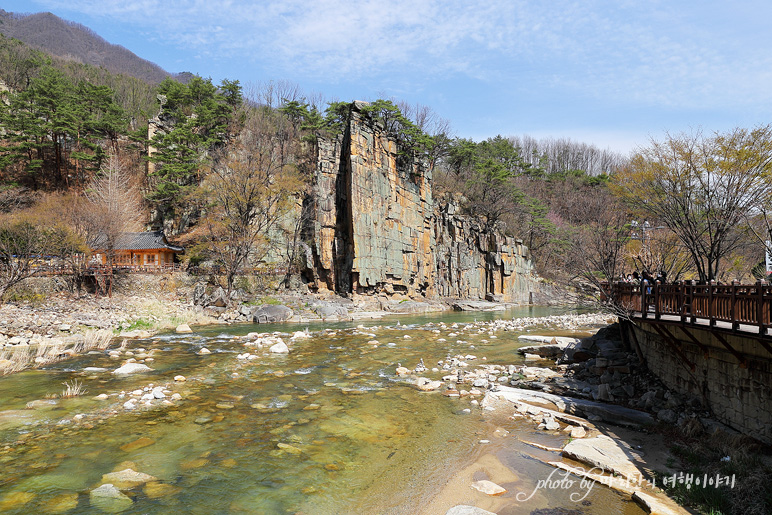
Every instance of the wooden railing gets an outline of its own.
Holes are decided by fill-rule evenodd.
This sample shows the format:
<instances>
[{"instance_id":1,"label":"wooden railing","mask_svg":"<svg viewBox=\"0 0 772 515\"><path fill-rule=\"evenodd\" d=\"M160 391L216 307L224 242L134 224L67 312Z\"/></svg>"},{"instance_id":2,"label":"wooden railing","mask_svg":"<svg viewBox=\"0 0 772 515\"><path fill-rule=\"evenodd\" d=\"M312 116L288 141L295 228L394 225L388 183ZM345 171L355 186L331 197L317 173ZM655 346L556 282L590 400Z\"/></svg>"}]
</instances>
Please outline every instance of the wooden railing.
<instances>
[{"instance_id":1,"label":"wooden railing","mask_svg":"<svg viewBox=\"0 0 772 515\"><path fill-rule=\"evenodd\" d=\"M107 265L88 265L80 269L84 275L108 274L112 272L164 273L184 270L180 263L171 263L161 265L130 265L116 264L111 267ZM35 276L71 275L74 272L72 266L59 264L55 265L47 264L33 266Z\"/></svg>"},{"instance_id":2,"label":"wooden railing","mask_svg":"<svg viewBox=\"0 0 772 515\"><path fill-rule=\"evenodd\" d=\"M170 263L159 265L142 265L116 264L111 267L107 265L87 265L80 270L86 275L102 275L121 272L150 273L165 273L185 270L192 275L221 275L227 273L223 267L214 266L185 268L182 263ZM35 276L71 275L74 271L70 265L58 264L42 264L33 266ZM289 270L285 267L246 267L239 269L237 275L259 275L263 276L274 275L285 275ZM298 273L293 267L289 272Z\"/></svg>"},{"instance_id":3,"label":"wooden railing","mask_svg":"<svg viewBox=\"0 0 772 515\"><path fill-rule=\"evenodd\" d=\"M639 315L643 318L660 319L663 315L678 316L682 322L696 324L698 320L707 320L710 326L715 326L718 321L731 323L732 329L737 330L741 324L758 327L758 333L765 336L772 325L772 285L762 282L749 285L734 284L730 285L706 284L701 285L691 284L673 285L656 283L647 287L629 283L603 284L604 295L619 308Z\"/></svg>"}]
</instances>

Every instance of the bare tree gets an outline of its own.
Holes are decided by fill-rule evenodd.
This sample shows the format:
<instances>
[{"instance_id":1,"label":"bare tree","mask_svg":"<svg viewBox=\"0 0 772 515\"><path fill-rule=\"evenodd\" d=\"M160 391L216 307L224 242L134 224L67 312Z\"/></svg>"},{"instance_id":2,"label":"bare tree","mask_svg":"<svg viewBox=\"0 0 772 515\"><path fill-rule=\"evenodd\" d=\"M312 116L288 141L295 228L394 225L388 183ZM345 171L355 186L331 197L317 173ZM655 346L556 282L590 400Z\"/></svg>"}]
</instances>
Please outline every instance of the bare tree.
<instances>
[{"instance_id":1,"label":"bare tree","mask_svg":"<svg viewBox=\"0 0 772 515\"><path fill-rule=\"evenodd\" d=\"M143 217L142 200L140 192L127 168L116 155L110 155L105 161L98 175L91 182L85 193L87 202L82 205L83 209L79 222L92 248L97 248L106 252L107 264L112 265L114 260L116 242L121 235L126 232L139 231Z\"/></svg>"},{"instance_id":2,"label":"bare tree","mask_svg":"<svg viewBox=\"0 0 772 515\"><path fill-rule=\"evenodd\" d=\"M581 198L586 213L593 218L576 227L572 232L570 256L567 266L573 286L584 296L598 301L609 296L606 284L618 280L622 272L626 246L631 238L627 212L621 204L614 200L607 190L597 191L595 195L586 195Z\"/></svg>"},{"instance_id":3,"label":"bare tree","mask_svg":"<svg viewBox=\"0 0 772 515\"><path fill-rule=\"evenodd\" d=\"M18 215L5 215L0 221L0 299L9 289L35 273L34 262L46 253L47 235L44 229L30 218Z\"/></svg>"},{"instance_id":4,"label":"bare tree","mask_svg":"<svg viewBox=\"0 0 772 515\"><path fill-rule=\"evenodd\" d=\"M257 109L250 112L239 138L213 160L213 164L202 186L202 191L208 203L208 212L203 221L208 251L225 272L227 294L232 291L235 274L251 260L260 260L269 251L269 232L296 204L295 195L301 188L302 183L295 165L287 161L285 142L277 131L275 112L265 109Z\"/></svg>"},{"instance_id":5,"label":"bare tree","mask_svg":"<svg viewBox=\"0 0 772 515\"><path fill-rule=\"evenodd\" d=\"M725 134L715 134L706 138L701 133L670 136L663 142L655 142L635 155L629 165L615 175L614 191L630 206L646 216L659 220L677 235L683 247L689 254L700 279L704 282L719 278L719 263L742 245L746 238L742 223L758 204L758 200L769 198L772 191L772 182L769 178L772 168L772 126L763 126L752 130L736 129Z\"/></svg>"}]
</instances>

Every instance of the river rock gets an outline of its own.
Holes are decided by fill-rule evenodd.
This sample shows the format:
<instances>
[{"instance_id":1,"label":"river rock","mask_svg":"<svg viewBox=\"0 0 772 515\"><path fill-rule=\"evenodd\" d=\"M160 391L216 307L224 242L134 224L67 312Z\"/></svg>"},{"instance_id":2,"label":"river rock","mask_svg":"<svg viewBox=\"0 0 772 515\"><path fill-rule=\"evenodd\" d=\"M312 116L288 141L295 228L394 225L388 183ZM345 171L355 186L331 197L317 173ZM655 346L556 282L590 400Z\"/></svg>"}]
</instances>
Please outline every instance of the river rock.
<instances>
[{"instance_id":1,"label":"river rock","mask_svg":"<svg viewBox=\"0 0 772 515\"><path fill-rule=\"evenodd\" d=\"M279 342L271 346L269 350L273 353L280 354L285 354L289 353L289 349L287 345L282 341L279 341Z\"/></svg>"},{"instance_id":2,"label":"river rock","mask_svg":"<svg viewBox=\"0 0 772 515\"><path fill-rule=\"evenodd\" d=\"M148 482L144 488L145 495L151 499L155 499L171 495L175 495L183 490L181 488L170 484L158 482Z\"/></svg>"},{"instance_id":3,"label":"river rock","mask_svg":"<svg viewBox=\"0 0 772 515\"><path fill-rule=\"evenodd\" d=\"M601 469L608 472L618 474L630 479L640 478L640 473L631 460L640 458L638 453L624 446L620 443L605 435L599 435L593 438L572 440L564 448L562 454L567 457Z\"/></svg>"},{"instance_id":4,"label":"river rock","mask_svg":"<svg viewBox=\"0 0 772 515\"><path fill-rule=\"evenodd\" d=\"M518 338L528 341L536 341L542 343L541 345L535 345L520 347L517 351L521 354L534 354L544 358L556 358L562 356L569 345L574 344L580 341L576 338L560 337L551 337L546 343L542 340L549 337L522 335Z\"/></svg>"},{"instance_id":5,"label":"river rock","mask_svg":"<svg viewBox=\"0 0 772 515\"><path fill-rule=\"evenodd\" d=\"M136 363L128 363L124 365L113 371L114 375L122 376L140 373L144 373L152 371L152 369L144 364Z\"/></svg>"},{"instance_id":6,"label":"river rock","mask_svg":"<svg viewBox=\"0 0 772 515\"><path fill-rule=\"evenodd\" d=\"M657 419L665 423L670 424L675 424L678 420L678 415L673 410L669 409L662 409L657 412Z\"/></svg>"},{"instance_id":7,"label":"river rock","mask_svg":"<svg viewBox=\"0 0 772 515\"><path fill-rule=\"evenodd\" d=\"M179 325L175 328L175 332L180 334L191 333L193 332L189 325L184 323Z\"/></svg>"},{"instance_id":8,"label":"river rock","mask_svg":"<svg viewBox=\"0 0 772 515\"><path fill-rule=\"evenodd\" d=\"M78 493L64 493L56 496L42 503L42 512L46 514L54 515L67 513L76 508L78 504Z\"/></svg>"},{"instance_id":9,"label":"river rock","mask_svg":"<svg viewBox=\"0 0 772 515\"><path fill-rule=\"evenodd\" d=\"M331 318L348 318L349 314L348 309L344 306L323 302L321 302L312 308L315 313L320 317L324 319Z\"/></svg>"},{"instance_id":10,"label":"river rock","mask_svg":"<svg viewBox=\"0 0 772 515\"><path fill-rule=\"evenodd\" d=\"M421 377L416 380L416 385L420 391L433 391L439 389L443 385L443 381L436 381L438 380L433 381L425 377Z\"/></svg>"},{"instance_id":11,"label":"river rock","mask_svg":"<svg viewBox=\"0 0 772 515\"><path fill-rule=\"evenodd\" d=\"M477 490L488 495L494 496L504 494L507 490L500 486L490 481L486 480L480 480L475 482L470 485L472 488Z\"/></svg>"},{"instance_id":12,"label":"river rock","mask_svg":"<svg viewBox=\"0 0 772 515\"><path fill-rule=\"evenodd\" d=\"M657 515L680 515L685 511L677 506L672 507L666 506L666 502L653 496L640 491L637 491L632 494L632 500L636 502L643 507L646 512Z\"/></svg>"},{"instance_id":13,"label":"river rock","mask_svg":"<svg viewBox=\"0 0 772 515\"><path fill-rule=\"evenodd\" d=\"M11 492L0 498L0 509L4 512L7 510L13 510L25 505L32 501L37 496L33 493L29 492L15 491L17 492Z\"/></svg>"},{"instance_id":14,"label":"river rock","mask_svg":"<svg viewBox=\"0 0 772 515\"><path fill-rule=\"evenodd\" d=\"M506 306L501 304L492 302L475 300L460 300L453 303L453 309L459 311L496 311L505 310Z\"/></svg>"},{"instance_id":15,"label":"river rock","mask_svg":"<svg viewBox=\"0 0 772 515\"><path fill-rule=\"evenodd\" d=\"M401 301L387 306L388 310L395 313L402 313L406 314L417 313L425 313L432 310L432 306L429 304L424 302L410 301Z\"/></svg>"},{"instance_id":16,"label":"river rock","mask_svg":"<svg viewBox=\"0 0 772 515\"><path fill-rule=\"evenodd\" d=\"M130 489L135 487L157 479L150 475L135 471L128 467L127 469L102 475L102 482L106 484L111 484L120 490Z\"/></svg>"},{"instance_id":17,"label":"river rock","mask_svg":"<svg viewBox=\"0 0 772 515\"><path fill-rule=\"evenodd\" d=\"M203 302L207 306L211 306L219 308L226 308L229 304L229 299L225 291L222 287L218 287L216 291L207 299Z\"/></svg>"},{"instance_id":18,"label":"river rock","mask_svg":"<svg viewBox=\"0 0 772 515\"><path fill-rule=\"evenodd\" d=\"M296 455L302 454L302 450L292 445L281 442L279 442L278 444L277 442L277 447L285 452Z\"/></svg>"},{"instance_id":19,"label":"river rock","mask_svg":"<svg viewBox=\"0 0 772 515\"><path fill-rule=\"evenodd\" d=\"M465 505L458 505L451 508L447 511L445 515L496 515L495 513L479 508L473 506Z\"/></svg>"},{"instance_id":20,"label":"river rock","mask_svg":"<svg viewBox=\"0 0 772 515\"><path fill-rule=\"evenodd\" d=\"M605 404L571 397L561 396L533 390L520 389L503 386L498 386L498 391L488 391L482 405L486 407L494 407L498 403L505 401L516 403L520 401L543 404L547 401L557 406L559 411L587 418L593 417L613 424L634 427L650 426L654 424L654 419L650 414L621 406Z\"/></svg>"},{"instance_id":21,"label":"river rock","mask_svg":"<svg viewBox=\"0 0 772 515\"><path fill-rule=\"evenodd\" d=\"M107 513L118 513L132 507L133 501L112 484L104 484L93 490L89 494L91 505Z\"/></svg>"},{"instance_id":22,"label":"river rock","mask_svg":"<svg viewBox=\"0 0 772 515\"><path fill-rule=\"evenodd\" d=\"M266 323L281 322L290 318L293 314L291 309L282 305L266 305L256 308L252 313L252 318L254 323Z\"/></svg>"},{"instance_id":23,"label":"river rock","mask_svg":"<svg viewBox=\"0 0 772 515\"><path fill-rule=\"evenodd\" d=\"M53 399L38 399L40 400L35 400L27 402L26 407L27 409L31 409L50 408L57 405L59 403Z\"/></svg>"}]
</instances>

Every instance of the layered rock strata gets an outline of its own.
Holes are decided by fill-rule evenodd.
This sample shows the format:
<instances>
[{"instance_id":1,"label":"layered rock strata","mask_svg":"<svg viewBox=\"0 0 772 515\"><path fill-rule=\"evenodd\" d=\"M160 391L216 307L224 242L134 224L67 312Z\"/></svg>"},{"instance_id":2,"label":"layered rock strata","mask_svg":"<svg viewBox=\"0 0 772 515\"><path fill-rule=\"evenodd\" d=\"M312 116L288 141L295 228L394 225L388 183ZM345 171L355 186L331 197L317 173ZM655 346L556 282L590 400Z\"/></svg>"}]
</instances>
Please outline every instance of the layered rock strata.
<instances>
[{"instance_id":1,"label":"layered rock strata","mask_svg":"<svg viewBox=\"0 0 772 515\"><path fill-rule=\"evenodd\" d=\"M458 214L453 203L437 203L433 197L431 168L396 139L388 135L381 125L360 111L362 103L353 103L344 132L335 139L320 139L317 170L314 177L312 215L306 234L308 241L314 242L306 273L312 289L342 294L357 293L400 293L412 296L476 298L510 302L528 302L537 285L527 248L518 240L487 230L467 217Z\"/></svg>"}]
</instances>

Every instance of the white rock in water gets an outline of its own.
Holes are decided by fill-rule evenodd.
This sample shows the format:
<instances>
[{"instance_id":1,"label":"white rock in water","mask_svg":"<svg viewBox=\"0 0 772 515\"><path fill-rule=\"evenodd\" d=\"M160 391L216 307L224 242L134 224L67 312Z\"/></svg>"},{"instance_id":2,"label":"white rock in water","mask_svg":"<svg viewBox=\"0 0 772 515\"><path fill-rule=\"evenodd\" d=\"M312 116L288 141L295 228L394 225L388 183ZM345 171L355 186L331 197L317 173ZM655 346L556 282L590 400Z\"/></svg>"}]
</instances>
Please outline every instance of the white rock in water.
<instances>
[{"instance_id":1,"label":"white rock in water","mask_svg":"<svg viewBox=\"0 0 772 515\"><path fill-rule=\"evenodd\" d=\"M182 382L186 381L186 377L182 375L178 375L174 377L174 380L178 382Z\"/></svg>"},{"instance_id":2,"label":"white rock in water","mask_svg":"<svg viewBox=\"0 0 772 515\"><path fill-rule=\"evenodd\" d=\"M128 410L132 410L136 408L136 403L134 399L128 401L123 405L124 409Z\"/></svg>"},{"instance_id":3,"label":"white rock in water","mask_svg":"<svg viewBox=\"0 0 772 515\"><path fill-rule=\"evenodd\" d=\"M203 355L211 354L211 351L205 347L202 347L196 354Z\"/></svg>"},{"instance_id":4,"label":"white rock in water","mask_svg":"<svg viewBox=\"0 0 772 515\"><path fill-rule=\"evenodd\" d=\"M408 368L404 367L397 367L396 371L395 371L397 375L402 376L406 375L410 373L410 371Z\"/></svg>"},{"instance_id":5,"label":"white rock in water","mask_svg":"<svg viewBox=\"0 0 772 515\"><path fill-rule=\"evenodd\" d=\"M133 502L129 497L122 493L113 484L104 484L90 492L90 504L102 511L109 513L118 513L127 509L132 506Z\"/></svg>"},{"instance_id":6,"label":"white rock in water","mask_svg":"<svg viewBox=\"0 0 772 515\"><path fill-rule=\"evenodd\" d=\"M113 371L113 374L118 375L128 375L138 373L143 373L152 371L152 369L144 364L136 363L132 362L124 365Z\"/></svg>"},{"instance_id":7,"label":"white rock in water","mask_svg":"<svg viewBox=\"0 0 772 515\"><path fill-rule=\"evenodd\" d=\"M433 381L427 378L421 377L416 380L416 384L419 390L424 391L433 391L439 389L443 385L443 381Z\"/></svg>"},{"instance_id":8,"label":"white rock in water","mask_svg":"<svg viewBox=\"0 0 772 515\"><path fill-rule=\"evenodd\" d=\"M98 395L94 398L97 400L106 400L110 397L108 395L103 393L103 394Z\"/></svg>"},{"instance_id":9,"label":"white rock in water","mask_svg":"<svg viewBox=\"0 0 772 515\"><path fill-rule=\"evenodd\" d=\"M283 354L289 353L289 349L286 344L282 341L278 341L280 342L275 344L270 347L270 352L274 353Z\"/></svg>"},{"instance_id":10,"label":"white rock in water","mask_svg":"<svg viewBox=\"0 0 772 515\"><path fill-rule=\"evenodd\" d=\"M172 400L177 401L181 400L182 398L181 394L177 393L174 393L171 397Z\"/></svg>"},{"instance_id":11,"label":"white rock in water","mask_svg":"<svg viewBox=\"0 0 772 515\"><path fill-rule=\"evenodd\" d=\"M304 331L298 331L294 332L291 338L294 340L295 339L306 339L311 338L311 336L308 332Z\"/></svg>"},{"instance_id":12,"label":"white rock in water","mask_svg":"<svg viewBox=\"0 0 772 515\"><path fill-rule=\"evenodd\" d=\"M494 513L477 507L466 505L458 505L449 509L444 515L497 515Z\"/></svg>"},{"instance_id":13,"label":"white rock in water","mask_svg":"<svg viewBox=\"0 0 772 515\"><path fill-rule=\"evenodd\" d=\"M493 496L500 495L506 492L507 490L500 486L490 481L486 480L481 480L473 483L469 486L485 494Z\"/></svg>"},{"instance_id":14,"label":"white rock in water","mask_svg":"<svg viewBox=\"0 0 772 515\"><path fill-rule=\"evenodd\" d=\"M187 333L191 333L193 332L189 325L184 323L179 325L178 325L175 331L178 333L182 334Z\"/></svg>"},{"instance_id":15,"label":"white rock in water","mask_svg":"<svg viewBox=\"0 0 772 515\"><path fill-rule=\"evenodd\" d=\"M151 481L157 481L155 477L147 474L135 471L131 467L123 470L109 473L102 476L102 482L106 484L110 484L119 489L130 489Z\"/></svg>"},{"instance_id":16,"label":"white rock in water","mask_svg":"<svg viewBox=\"0 0 772 515\"><path fill-rule=\"evenodd\" d=\"M163 399L167 396L163 393L163 388L161 387L157 387L152 390L152 394L155 399Z\"/></svg>"}]
</instances>

